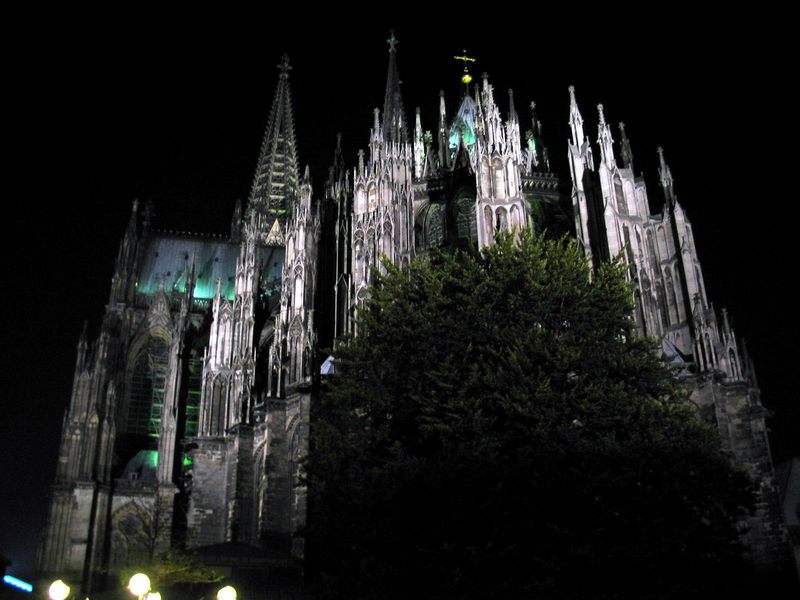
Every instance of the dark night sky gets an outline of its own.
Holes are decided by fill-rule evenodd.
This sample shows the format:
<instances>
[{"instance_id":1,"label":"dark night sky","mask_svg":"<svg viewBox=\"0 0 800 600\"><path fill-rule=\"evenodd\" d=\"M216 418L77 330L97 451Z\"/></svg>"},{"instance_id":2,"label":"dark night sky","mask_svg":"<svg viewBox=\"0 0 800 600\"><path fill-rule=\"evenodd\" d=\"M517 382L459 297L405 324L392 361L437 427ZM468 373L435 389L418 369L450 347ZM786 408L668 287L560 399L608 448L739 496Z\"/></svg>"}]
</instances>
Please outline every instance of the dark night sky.
<instances>
[{"instance_id":1,"label":"dark night sky","mask_svg":"<svg viewBox=\"0 0 800 600\"><path fill-rule=\"evenodd\" d=\"M6 180L4 256L5 292L3 417L0 436L5 467L0 484L0 553L15 561L9 572L23 575L30 568L46 510L48 487L54 474L60 426L71 388L75 344L84 319L97 329L107 296L116 250L134 198L155 200L158 227L225 233L236 198L246 199L277 76L276 64L285 50L292 59L291 87L301 163L310 165L316 191L320 191L332 157L336 133L342 131L346 161L352 166L358 149L366 147L373 107L383 105L389 23L379 22L375 27L331 26L326 33L299 26L269 33L219 22L213 31L175 22L154 30L143 25L132 34L89 32L88 27L32 31L27 43L38 48L36 57L24 47L25 60L11 60L5 77L14 107L5 113L5 143L13 149L11 187ZM602 19L580 32L553 19L501 27L503 34L485 36L476 26L397 26L399 65L408 120L420 105L425 129L436 129L439 89L444 89L451 116L459 96L459 68L451 58L465 48L480 60L473 73L488 72L501 110L507 111L507 89L512 86L524 129L529 127L529 102L535 99L554 166L566 177L568 86L574 83L588 133L595 139L598 101L611 122L625 121L637 165L648 181L652 209L660 213L656 145L663 145L674 176L678 195L692 222L711 300L729 308L737 334L746 338L757 368L765 405L772 411L773 449L777 462L800 452L800 412L793 387L797 328L786 287L794 204L785 191L788 160L781 143L780 80L762 69L776 49L744 45L735 28L709 35L699 23L692 28L671 26L634 36L614 18Z\"/></svg>"}]
</instances>

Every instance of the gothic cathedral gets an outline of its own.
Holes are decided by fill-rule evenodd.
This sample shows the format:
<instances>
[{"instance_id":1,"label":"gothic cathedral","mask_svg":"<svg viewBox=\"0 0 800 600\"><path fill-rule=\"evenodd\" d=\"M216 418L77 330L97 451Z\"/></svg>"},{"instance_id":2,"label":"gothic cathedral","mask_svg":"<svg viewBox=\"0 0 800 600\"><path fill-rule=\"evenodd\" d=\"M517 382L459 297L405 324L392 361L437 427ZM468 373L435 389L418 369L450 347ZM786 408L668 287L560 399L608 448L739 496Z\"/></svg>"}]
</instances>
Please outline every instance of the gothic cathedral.
<instances>
[{"instance_id":1,"label":"gothic cathedral","mask_svg":"<svg viewBox=\"0 0 800 600\"><path fill-rule=\"evenodd\" d=\"M98 336L91 341L85 329L78 342L72 395L64 419L56 478L39 557L39 571L81 580L85 591L102 587L102 574L145 561L174 546L219 554L224 549L254 548L276 564L302 560L306 508L301 466L308 447L309 411L321 379L334 373L333 361L318 354L344 334L357 334L358 312L368 294L371 276L387 260L402 267L431 247L446 245L476 252L493 243L498 232L516 233L525 228L573 234L593 264L622 255L628 267L639 333L658 338L704 418L718 426L722 443L760 484L759 504L745 539L755 565L779 564L786 539L777 499L762 405L751 363L735 337L724 310L719 315L707 298L691 225L676 196L672 174L660 148L661 213L653 214L643 178L634 175L632 150L623 125L619 124L618 162L612 131L599 105L596 144L586 134L573 87L569 89L569 181L552 172L534 106L525 132L510 91L506 117L500 112L488 77L473 85L466 67L457 111L449 118L441 93L436 131L424 131L419 108L409 124L402 100L395 42L392 36L383 111L375 110L367 153L359 152L353 169L346 168L339 143L322 195L315 197L308 168L301 175L296 147L287 58L283 60L248 202L235 208L228 237L154 229L149 206L135 204L119 247L109 298Z\"/></svg>"}]
</instances>

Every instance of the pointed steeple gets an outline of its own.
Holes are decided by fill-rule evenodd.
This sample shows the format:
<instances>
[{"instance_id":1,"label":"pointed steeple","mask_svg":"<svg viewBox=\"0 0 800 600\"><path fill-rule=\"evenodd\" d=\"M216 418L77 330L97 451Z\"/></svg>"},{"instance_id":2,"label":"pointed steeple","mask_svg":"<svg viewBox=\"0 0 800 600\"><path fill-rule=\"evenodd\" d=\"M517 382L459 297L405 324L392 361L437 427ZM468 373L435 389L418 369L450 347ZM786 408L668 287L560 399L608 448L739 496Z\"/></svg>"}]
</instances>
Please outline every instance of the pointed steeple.
<instances>
[{"instance_id":1,"label":"pointed steeple","mask_svg":"<svg viewBox=\"0 0 800 600\"><path fill-rule=\"evenodd\" d=\"M86 360L89 346L87 330L88 332L88 321L84 319L83 325L77 346L77 352L75 376L77 376L86 366Z\"/></svg>"},{"instance_id":2,"label":"pointed steeple","mask_svg":"<svg viewBox=\"0 0 800 600\"><path fill-rule=\"evenodd\" d=\"M342 148L342 137L341 133L337 133L333 162L329 170L329 178L327 184L327 194L329 198L334 198L338 196L339 192L343 191L346 187L346 179L347 175Z\"/></svg>"},{"instance_id":3,"label":"pointed steeple","mask_svg":"<svg viewBox=\"0 0 800 600\"><path fill-rule=\"evenodd\" d=\"M518 116L515 107L514 100L513 89L508 89L509 101L509 121L516 122L518 123Z\"/></svg>"},{"instance_id":4,"label":"pointed steeple","mask_svg":"<svg viewBox=\"0 0 800 600\"><path fill-rule=\"evenodd\" d=\"M550 170L547 152L543 142L541 121L537 119L536 108L536 103L532 101L530 105L532 129L526 133L526 142L528 147L528 151L531 158L532 166L538 168L543 168L548 171Z\"/></svg>"},{"instance_id":5,"label":"pointed steeple","mask_svg":"<svg viewBox=\"0 0 800 600\"><path fill-rule=\"evenodd\" d=\"M406 143L408 141L400 87L401 83L396 61L396 47L398 42L392 31L388 40L389 48L389 61L382 124L385 141Z\"/></svg>"},{"instance_id":6,"label":"pointed steeple","mask_svg":"<svg viewBox=\"0 0 800 600\"><path fill-rule=\"evenodd\" d=\"M620 121L619 126L621 139L620 143L621 157L624 168L629 168L633 172L633 155L630 143L627 137L624 123Z\"/></svg>"},{"instance_id":7,"label":"pointed steeple","mask_svg":"<svg viewBox=\"0 0 800 600\"><path fill-rule=\"evenodd\" d=\"M278 67L280 72L271 110L264 136L252 186L249 202L249 212L251 216L257 214L267 217L265 223L268 228L276 217L284 221L299 192L298 182L299 174L289 81L290 66L288 56L284 55Z\"/></svg>"},{"instance_id":8,"label":"pointed steeple","mask_svg":"<svg viewBox=\"0 0 800 600\"><path fill-rule=\"evenodd\" d=\"M417 106L415 117L414 144L413 143L414 161L414 178L418 180L421 179L424 169L424 164L426 151L425 144L424 135L421 123L421 117L420 108Z\"/></svg>"},{"instance_id":9,"label":"pointed steeple","mask_svg":"<svg viewBox=\"0 0 800 600\"><path fill-rule=\"evenodd\" d=\"M444 91L440 90L439 95L440 99L439 104L439 138L438 142L439 146L439 164L441 168L445 168L448 166L449 156L449 150L448 127L446 115L446 106L445 102Z\"/></svg>"},{"instance_id":10,"label":"pointed steeple","mask_svg":"<svg viewBox=\"0 0 800 600\"><path fill-rule=\"evenodd\" d=\"M657 150L659 155L659 174L660 180L668 206L672 207L675 203L674 187L674 183L670 168L666 163L664 156L663 148L660 145Z\"/></svg>"},{"instance_id":11,"label":"pointed steeple","mask_svg":"<svg viewBox=\"0 0 800 600\"><path fill-rule=\"evenodd\" d=\"M232 241L236 242L240 241L240 235L242 223L242 205L241 200L237 199L235 205L231 220L230 236Z\"/></svg>"},{"instance_id":12,"label":"pointed steeple","mask_svg":"<svg viewBox=\"0 0 800 600\"><path fill-rule=\"evenodd\" d=\"M580 147L584 141L583 120L576 101L574 86L569 86L570 102L570 111L569 124L571 129L573 145Z\"/></svg>"},{"instance_id":13,"label":"pointed steeple","mask_svg":"<svg viewBox=\"0 0 800 600\"><path fill-rule=\"evenodd\" d=\"M598 138L597 142L601 150L601 158L610 170L617 165L616 164L613 148L613 139L610 128L605 119L604 112L604 108L602 104L598 104L599 123L598 126Z\"/></svg>"}]
</instances>

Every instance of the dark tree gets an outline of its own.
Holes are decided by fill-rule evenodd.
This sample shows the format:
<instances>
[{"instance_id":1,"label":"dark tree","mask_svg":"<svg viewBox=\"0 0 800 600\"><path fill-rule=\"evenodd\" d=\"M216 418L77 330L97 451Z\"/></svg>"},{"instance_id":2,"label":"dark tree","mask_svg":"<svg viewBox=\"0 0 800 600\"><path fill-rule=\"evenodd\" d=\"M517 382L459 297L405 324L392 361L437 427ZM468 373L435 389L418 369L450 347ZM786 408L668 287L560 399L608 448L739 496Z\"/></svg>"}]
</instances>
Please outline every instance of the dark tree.
<instances>
[{"instance_id":1,"label":"dark tree","mask_svg":"<svg viewBox=\"0 0 800 600\"><path fill-rule=\"evenodd\" d=\"M620 266L609 264L592 274L581 251L572 242L551 242L525 234L517 241L507 237L480 256L435 251L402 271L387 265L358 321L358 335L336 351L336 374L313 416L309 469L310 504L308 544L309 565L324 598L637 598L692 597L725 587L741 555L735 523L752 503L751 481L732 466L711 427L701 423L651 341L634 335L630 290Z\"/></svg>"}]
</instances>

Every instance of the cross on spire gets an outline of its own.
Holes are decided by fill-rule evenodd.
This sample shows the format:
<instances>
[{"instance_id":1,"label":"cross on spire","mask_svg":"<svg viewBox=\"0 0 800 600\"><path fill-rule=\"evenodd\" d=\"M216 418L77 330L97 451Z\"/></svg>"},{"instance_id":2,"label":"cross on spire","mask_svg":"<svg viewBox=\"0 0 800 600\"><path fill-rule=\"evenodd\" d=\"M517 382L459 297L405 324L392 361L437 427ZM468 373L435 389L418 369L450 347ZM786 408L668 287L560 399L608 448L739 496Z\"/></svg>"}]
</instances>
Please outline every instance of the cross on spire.
<instances>
[{"instance_id":1,"label":"cross on spire","mask_svg":"<svg viewBox=\"0 0 800 600\"><path fill-rule=\"evenodd\" d=\"M284 54L281 59L281 63L277 66L280 71L282 76L288 77L288 73L292 68L289 62L289 58L288 54Z\"/></svg>"},{"instance_id":2,"label":"cross on spire","mask_svg":"<svg viewBox=\"0 0 800 600\"><path fill-rule=\"evenodd\" d=\"M468 84L472 81L472 77L469 73L468 68L468 63L473 62L477 60L467 55L467 49L462 50L462 55L453 57L455 60L462 61L464 65L463 74L461 79L464 84Z\"/></svg>"},{"instance_id":3,"label":"cross on spire","mask_svg":"<svg viewBox=\"0 0 800 600\"><path fill-rule=\"evenodd\" d=\"M399 43L397 39L394 34L394 30L390 30L390 38L386 40L389 45L389 51L393 53L394 52L396 51L396 45Z\"/></svg>"}]
</instances>

